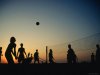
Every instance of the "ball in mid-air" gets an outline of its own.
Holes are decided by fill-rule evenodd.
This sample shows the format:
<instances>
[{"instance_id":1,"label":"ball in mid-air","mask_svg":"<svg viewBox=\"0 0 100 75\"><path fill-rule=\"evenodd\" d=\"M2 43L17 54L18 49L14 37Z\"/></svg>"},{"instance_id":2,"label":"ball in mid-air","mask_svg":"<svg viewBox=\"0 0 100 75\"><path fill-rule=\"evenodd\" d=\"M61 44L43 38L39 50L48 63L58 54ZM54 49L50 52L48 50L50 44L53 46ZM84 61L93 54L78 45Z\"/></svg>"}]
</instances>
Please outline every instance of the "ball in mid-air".
<instances>
[{"instance_id":1,"label":"ball in mid-air","mask_svg":"<svg viewBox=\"0 0 100 75\"><path fill-rule=\"evenodd\" d=\"M36 25L40 25L40 23L38 22L36 22Z\"/></svg>"}]
</instances>

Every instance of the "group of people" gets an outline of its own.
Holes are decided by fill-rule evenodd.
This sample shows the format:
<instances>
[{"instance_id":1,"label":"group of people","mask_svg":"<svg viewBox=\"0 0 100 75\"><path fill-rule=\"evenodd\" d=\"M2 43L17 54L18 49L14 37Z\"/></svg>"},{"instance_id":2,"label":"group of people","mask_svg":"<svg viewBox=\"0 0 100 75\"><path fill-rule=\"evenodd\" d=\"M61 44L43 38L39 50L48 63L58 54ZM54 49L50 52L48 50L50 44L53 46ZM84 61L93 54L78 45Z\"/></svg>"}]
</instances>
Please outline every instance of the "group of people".
<instances>
[{"instance_id":1,"label":"group of people","mask_svg":"<svg viewBox=\"0 0 100 75\"><path fill-rule=\"evenodd\" d=\"M78 59L73 49L72 49L70 44L69 43L68 48L69 48L67 52L67 59L68 63L77 63L78 61ZM96 46L97 50L96 49L96 54L95 56L93 52L91 55L91 63L98 63L96 64L100 63L100 48L98 43Z\"/></svg>"},{"instance_id":2,"label":"group of people","mask_svg":"<svg viewBox=\"0 0 100 75\"><path fill-rule=\"evenodd\" d=\"M100 48L98 43L96 46L97 50L96 48L96 54L95 56L93 52L91 55L91 63L100 63Z\"/></svg>"},{"instance_id":3,"label":"group of people","mask_svg":"<svg viewBox=\"0 0 100 75\"><path fill-rule=\"evenodd\" d=\"M7 61L9 64L14 64L13 56L15 57L16 60L18 59L18 63L24 63L24 61L25 59L29 58L30 53L28 53L28 57L25 51L25 48L23 48L23 43L20 44L21 47L18 49L18 52L16 53L16 43L15 42L16 42L16 40L15 37L12 37L10 38L10 44L8 46L5 53L5 57L6 57ZM37 55L35 55L35 57L34 57L36 61L38 57L38 53L36 52L35 54L37 53ZM31 58L32 58L32 55L31 55ZM13 56L12 56L13 53ZM37 51L37 50L36 50Z\"/></svg>"},{"instance_id":4,"label":"group of people","mask_svg":"<svg viewBox=\"0 0 100 75\"><path fill-rule=\"evenodd\" d=\"M15 37L11 37L10 40L10 42L5 52L5 56L7 60L8 63L10 64L14 64L14 62L13 57L14 56L17 61L18 59L18 63L24 63L25 61L26 60L30 58L32 58L30 60L34 59L34 63L39 62L37 63L41 63L39 61L39 53L37 48L35 53L34 54L34 58L31 53L31 57L29 57L30 55L30 53L28 53L28 57L25 51L25 48L23 48L23 43L20 44L21 47L19 48L17 54L16 51L16 42L15 44L16 40ZM75 53L71 46L71 44L68 45L67 58L67 62L70 63L77 63L78 61L77 55ZM100 63L100 49L99 44L96 45L97 49L96 52L96 56L94 56L94 53L92 53L91 58L91 62L94 62L95 60L94 58L96 58L96 60L97 63ZM51 48L49 51L49 63L56 63L54 61L53 52ZM0 47L0 63L1 61L2 51L2 47ZM13 56L12 55L13 53Z\"/></svg>"},{"instance_id":5,"label":"group of people","mask_svg":"<svg viewBox=\"0 0 100 75\"><path fill-rule=\"evenodd\" d=\"M30 53L28 53L28 57L25 51L25 48L23 48L23 43L20 44L21 47L19 48L17 54L16 51L16 45L15 41L16 43L16 38L15 37L11 37L10 40L10 42L5 52L5 56L7 60L8 64L14 64L13 55L17 61L18 59L18 63L25 63L25 59L26 61L29 57ZM38 50L37 48L35 53L34 54L34 58L31 53L31 58L30 56L31 60L34 59L34 63L38 62L39 64L39 55ZM53 56L52 49L50 49L49 58L50 63L53 63ZM2 50L0 47L0 51ZM1 52L0 52L0 54L3 53ZM0 57L0 59L1 59L1 58ZM0 55L0 56L1 56L1 55Z\"/></svg>"}]
</instances>

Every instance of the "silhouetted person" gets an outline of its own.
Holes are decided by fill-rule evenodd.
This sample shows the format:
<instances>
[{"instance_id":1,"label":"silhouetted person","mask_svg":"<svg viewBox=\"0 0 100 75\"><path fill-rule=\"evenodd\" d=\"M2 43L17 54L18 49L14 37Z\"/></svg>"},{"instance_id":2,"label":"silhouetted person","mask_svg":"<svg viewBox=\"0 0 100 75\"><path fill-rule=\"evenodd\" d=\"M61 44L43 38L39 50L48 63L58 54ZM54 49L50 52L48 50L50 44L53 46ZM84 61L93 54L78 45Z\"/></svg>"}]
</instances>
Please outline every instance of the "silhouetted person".
<instances>
[{"instance_id":1,"label":"silhouetted person","mask_svg":"<svg viewBox=\"0 0 100 75\"><path fill-rule=\"evenodd\" d=\"M67 52L68 54L67 55L67 59L68 63L76 63L76 59L77 59L76 55L73 49L72 49L70 44L69 43L68 48L69 48Z\"/></svg>"},{"instance_id":2,"label":"silhouetted person","mask_svg":"<svg viewBox=\"0 0 100 75\"><path fill-rule=\"evenodd\" d=\"M33 58L33 55L31 53L31 58Z\"/></svg>"},{"instance_id":3,"label":"silhouetted person","mask_svg":"<svg viewBox=\"0 0 100 75\"><path fill-rule=\"evenodd\" d=\"M13 54L17 60L16 53L16 46L15 41L16 41L15 37L11 37L10 39L10 43L7 48L5 54L5 56L9 64L14 64L14 61L12 55ZM14 51L13 52L13 50L14 50Z\"/></svg>"},{"instance_id":4,"label":"silhouetted person","mask_svg":"<svg viewBox=\"0 0 100 75\"><path fill-rule=\"evenodd\" d=\"M28 59L30 56L30 51L28 54Z\"/></svg>"},{"instance_id":5,"label":"silhouetted person","mask_svg":"<svg viewBox=\"0 0 100 75\"><path fill-rule=\"evenodd\" d=\"M22 63L25 58L24 53L26 56L27 57L25 50L25 48L23 48L23 44L21 42L20 46L21 46L18 50L17 55L19 64L20 63Z\"/></svg>"},{"instance_id":6,"label":"silhouetted person","mask_svg":"<svg viewBox=\"0 0 100 75\"><path fill-rule=\"evenodd\" d=\"M96 62L99 63L100 63L100 48L98 43L96 46L97 47L96 54Z\"/></svg>"},{"instance_id":7,"label":"silhouetted person","mask_svg":"<svg viewBox=\"0 0 100 75\"><path fill-rule=\"evenodd\" d=\"M2 52L2 47L0 47L0 62L1 64L1 60Z\"/></svg>"},{"instance_id":8,"label":"silhouetted person","mask_svg":"<svg viewBox=\"0 0 100 75\"><path fill-rule=\"evenodd\" d=\"M39 64L39 57L38 48L34 54L34 63L36 63L36 60Z\"/></svg>"},{"instance_id":9,"label":"silhouetted person","mask_svg":"<svg viewBox=\"0 0 100 75\"><path fill-rule=\"evenodd\" d=\"M92 53L91 58L91 63L94 63L95 61L94 57L95 59L94 53Z\"/></svg>"},{"instance_id":10,"label":"silhouetted person","mask_svg":"<svg viewBox=\"0 0 100 75\"><path fill-rule=\"evenodd\" d=\"M53 52L52 49L50 49L49 54L49 61L50 63L54 63L53 58L54 60L53 56Z\"/></svg>"}]
</instances>

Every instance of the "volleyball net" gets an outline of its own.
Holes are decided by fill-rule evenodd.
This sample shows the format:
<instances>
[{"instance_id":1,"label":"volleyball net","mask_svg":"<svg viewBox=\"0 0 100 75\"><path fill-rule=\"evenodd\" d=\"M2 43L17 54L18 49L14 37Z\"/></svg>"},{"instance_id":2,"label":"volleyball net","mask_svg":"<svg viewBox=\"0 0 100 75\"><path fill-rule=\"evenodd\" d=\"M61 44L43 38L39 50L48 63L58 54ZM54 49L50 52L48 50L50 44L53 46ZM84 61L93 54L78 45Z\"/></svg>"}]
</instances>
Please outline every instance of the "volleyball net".
<instances>
[{"instance_id":1,"label":"volleyball net","mask_svg":"<svg viewBox=\"0 0 100 75\"><path fill-rule=\"evenodd\" d=\"M51 49L53 50L53 55L55 59L55 62L60 63L66 63L67 62L67 58L68 44L71 44L72 48L75 52L77 56L78 60L78 62L86 62L84 61L89 62L90 62L91 58L91 54L94 53L95 56L96 50L96 44L99 44L100 46L100 33L95 33L97 34L94 34L90 36L76 40L71 42L67 42L59 44L48 46L48 52L50 48Z\"/></svg>"}]
</instances>

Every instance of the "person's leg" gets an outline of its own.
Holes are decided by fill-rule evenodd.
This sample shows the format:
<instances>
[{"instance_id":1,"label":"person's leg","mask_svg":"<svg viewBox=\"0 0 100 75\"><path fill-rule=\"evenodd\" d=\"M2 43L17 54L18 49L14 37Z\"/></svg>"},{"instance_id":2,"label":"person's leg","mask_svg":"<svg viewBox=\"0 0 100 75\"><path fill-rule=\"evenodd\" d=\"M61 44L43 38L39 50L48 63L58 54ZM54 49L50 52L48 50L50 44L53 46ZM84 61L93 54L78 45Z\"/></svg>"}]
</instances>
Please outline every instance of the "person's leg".
<instances>
[{"instance_id":1,"label":"person's leg","mask_svg":"<svg viewBox=\"0 0 100 75\"><path fill-rule=\"evenodd\" d=\"M21 63L21 59L18 59L18 63Z\"/></svg>"},{"instance_id":2,"label":"person's leg","mask_svg":"<svg viewBox=\"0 0 100 75\"><path fill-rule=\"evenodd\" d=\"M0 56L0 64L1 62L1 54Z\"/></svg>"},{"instance_id":3,"label":"person's leg","mask_svg":"<svg viewBox=\"0 0 100 75\"><path fill-rule=\"evenodd\" d=\"M39 65L39 59L37 59L38 63Z\"/></svg>"},{"instance_id":4,"label":"person's leg","mask_svg":"<svg viewBox=\"0 0 100 75\"><path fill-rule=\"evenodd\" d=\"M37 60L34 60L34 65L36 61Z\"/></svg>"},{"instance_id":5,"label":"person's leg","mask_svg":"<svg viewBox=\"0 0 100 75\"><path fill-rule=\"evenodd\" d=\"M9 64L14 64L13 58L12 57L8 57L10 58L7 58L7 60Z\"/></svg>"},{"instance_id":6,"label":"person's leg","mask_svg":"<svg viewBox=\"0 0 100 75\"><path fill-rule=\"evenodd\" d=\"M13 58L12 55L5 55L5 56L7 60L8 64L14 64Z\"/></svg>"},{"instance_id":7,"label":"person's leg","mask_svg":"<svg viewBox=\"0 0 100 75\"><path fill-rule=\"evenodd\" d=\"M76 63L76 57L74 60L74 63Z\"/></svg>"},{"instance_id":8,"label":"person's leg","mask_svg":"<svg viewBox=\"0 0 100 75\"><path fill-rule=\"evenodd\" d=\"M71 59L70 58L69 63L72 63L74 61Z\"/></svg>"},{"instance_id":9,"label":"person's leg","mask_svg":"<svg viewBox=\"0 0 100 75\"><path fill-rule=\"evenodd\" d=\"M71 59L67 59L68 63L72 63L72 60Z\"/></svg>"}]
</instances>

